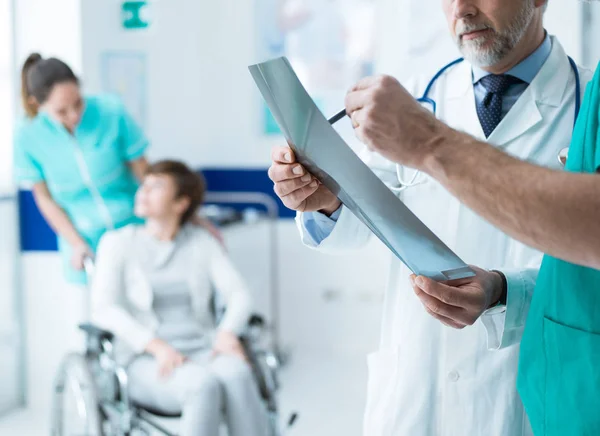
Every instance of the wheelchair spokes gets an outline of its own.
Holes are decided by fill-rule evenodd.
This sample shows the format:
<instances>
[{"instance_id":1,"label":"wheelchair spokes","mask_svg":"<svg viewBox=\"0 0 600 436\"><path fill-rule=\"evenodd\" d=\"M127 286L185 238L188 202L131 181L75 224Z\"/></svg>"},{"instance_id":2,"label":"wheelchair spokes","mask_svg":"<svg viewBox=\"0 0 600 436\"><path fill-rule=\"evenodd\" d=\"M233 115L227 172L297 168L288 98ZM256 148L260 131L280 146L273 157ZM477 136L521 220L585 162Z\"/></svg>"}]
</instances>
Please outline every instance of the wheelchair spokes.
<instances>
[{"instance_id":1,"label":"wheelchair spokes","mask_svg":"<svg viewBox=\"0 0 600 436\"><path fill-rule=\"evenodd\" d=\"M102 418L98 404L98 398L93 377L85 357L77 354L69 354L63 361L55 382L52 406L52 436L103 436L102 425Z\"/></svg>"}]
</instances>

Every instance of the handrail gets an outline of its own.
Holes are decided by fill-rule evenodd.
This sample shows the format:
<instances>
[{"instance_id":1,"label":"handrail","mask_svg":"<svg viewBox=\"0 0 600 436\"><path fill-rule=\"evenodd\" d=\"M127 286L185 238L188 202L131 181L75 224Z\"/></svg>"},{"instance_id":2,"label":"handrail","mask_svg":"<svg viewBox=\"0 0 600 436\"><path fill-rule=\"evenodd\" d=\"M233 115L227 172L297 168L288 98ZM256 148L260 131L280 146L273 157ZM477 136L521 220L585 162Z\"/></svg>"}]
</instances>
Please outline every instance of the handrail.
<instances>
[{"instance_id":1,"label":"handrail","mask_svg":"<svg viewBox=\"0 0 600 436\"><path fill-rule=\"evenodd\" d=\"M17 200L17 196L13 194L9 194L11 195L0 195L0 202L4 202L15 201Z\"/></svg>"}]
</instances>

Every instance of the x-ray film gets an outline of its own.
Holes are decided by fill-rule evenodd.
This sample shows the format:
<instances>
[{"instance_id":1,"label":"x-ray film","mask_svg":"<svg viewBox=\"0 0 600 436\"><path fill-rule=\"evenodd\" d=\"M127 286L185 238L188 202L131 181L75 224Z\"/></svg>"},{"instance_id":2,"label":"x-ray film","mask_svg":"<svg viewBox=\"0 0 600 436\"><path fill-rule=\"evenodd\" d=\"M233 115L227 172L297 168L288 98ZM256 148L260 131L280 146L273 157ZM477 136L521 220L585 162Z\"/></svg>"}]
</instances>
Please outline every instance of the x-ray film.
<instances>
[{"instance_id":1,"label":"x-ray film","mask_svg":"<svg viewBox=\"0 0 600 436\"><path fill-rule=\"evenodd\" d=\"M351 149L328 122L302 85L287 59L283 57L249 67L250 72L299 162L339 198L342 203L351 211L404 263L416 274L426 276L438 281L451 280L474 276L474 272L427 227L407 207L373 172Z\"/></svg>"}]
</instances>

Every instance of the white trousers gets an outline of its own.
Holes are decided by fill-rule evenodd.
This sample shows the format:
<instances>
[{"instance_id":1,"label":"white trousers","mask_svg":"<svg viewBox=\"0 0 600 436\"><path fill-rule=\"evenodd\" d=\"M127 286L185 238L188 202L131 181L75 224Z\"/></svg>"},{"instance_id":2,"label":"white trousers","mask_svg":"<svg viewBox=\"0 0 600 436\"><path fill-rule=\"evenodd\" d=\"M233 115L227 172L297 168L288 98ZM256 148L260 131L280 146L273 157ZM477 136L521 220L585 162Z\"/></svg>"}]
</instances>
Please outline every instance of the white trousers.
<instances>
[{"instance_id":1,"label":"white trousers","mask_svg":"<svg viewBox=\"0 0 600 436\"><path fill-rule=\"evenodd\" d=\"M128 368L131 399L137 403L166 412L182 412L182 418L179 432L180 436L218 436L220 424L224 415L230 436L268 436L268 418L250 367L247 363L236 357L223 355L210 359L210 351L203 350L187 355L190 359L166 378L159 377L157 362L154 357L146 354L136 357Z\"/></svg>"}]
</instances>

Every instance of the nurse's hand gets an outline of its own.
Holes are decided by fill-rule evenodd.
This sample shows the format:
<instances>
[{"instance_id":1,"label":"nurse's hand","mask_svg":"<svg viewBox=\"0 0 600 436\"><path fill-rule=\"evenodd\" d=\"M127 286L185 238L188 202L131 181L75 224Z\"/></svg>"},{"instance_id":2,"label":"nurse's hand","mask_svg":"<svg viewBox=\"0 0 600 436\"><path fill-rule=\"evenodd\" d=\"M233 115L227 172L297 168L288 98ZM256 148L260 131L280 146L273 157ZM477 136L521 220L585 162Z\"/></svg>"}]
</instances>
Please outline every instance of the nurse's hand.
<instances>
[{"instance_id":1,"label":"nurse's hand","mask_svg":"<svg viewBox=\"0 0 600 436\"><path fill-rule=\"evenodd\" d=\"M410 279L414 290L429 314L448 326L458 329L474 324L484 312L500 300L503 288L503 282L501 276L496 272L491 272L471 266L476 273L474 277L443 283L439 283L425 277L412 275Z\"/></svg>"},{"instance_id":2,"label":"nurse's hand","mask_svg":"<svg viewBox=\"0 0 600 436\"><path fill-rule=\"evenodd\" d=\"M357 136L370 149L379 153L391 161L413 168L423 169L425 160L434 150L439 138L443 137L450 129L438 120L427 110L420 105L414 98L395 78L388 76L367 77L356 84L348 93L345 101L346 111L351 120Z\"/></svg>"},{"instance_id":3,"label":"nurse's hand","mask_svg":"<svg viewBox=\"0 0 600 436\"><path fill-rule=\"evenodd\" d=\"M223 249L226 249L225 242L223 235L219 228L213 224L210 220L200 216L196 215L191 219L191 223L194 225L205 228L210 234L214 238L219 242Z\"/></svg>"},{"instance_id":4,"label":"nurse's hand","mask_svg":"<svg viewBox=\"0 0 600 436\"><path fill-rule=\"evenodd\" d=\"M301 212L318 211L331 216L342 204L336 196L309 173L306 170L303 166L297 163L293 151L288 147L274 147L271 154L272 164L268 172L269 178L275 183L274 188L275 192L287 208Z\"/></svg>"},{"instance_id":5,"label":"nurse's hand","mask_svg":"<svg viewBox=\"0 0 600 436\"><path fill-rule=\"evenodd\" d=\"M84 270L84 262L86 258L93 258L93 252L86 243L82 243L78 245L73 247L72 246L71 263L72 267L76 270L80 271Z\"/></svg>"}]
</instances>

